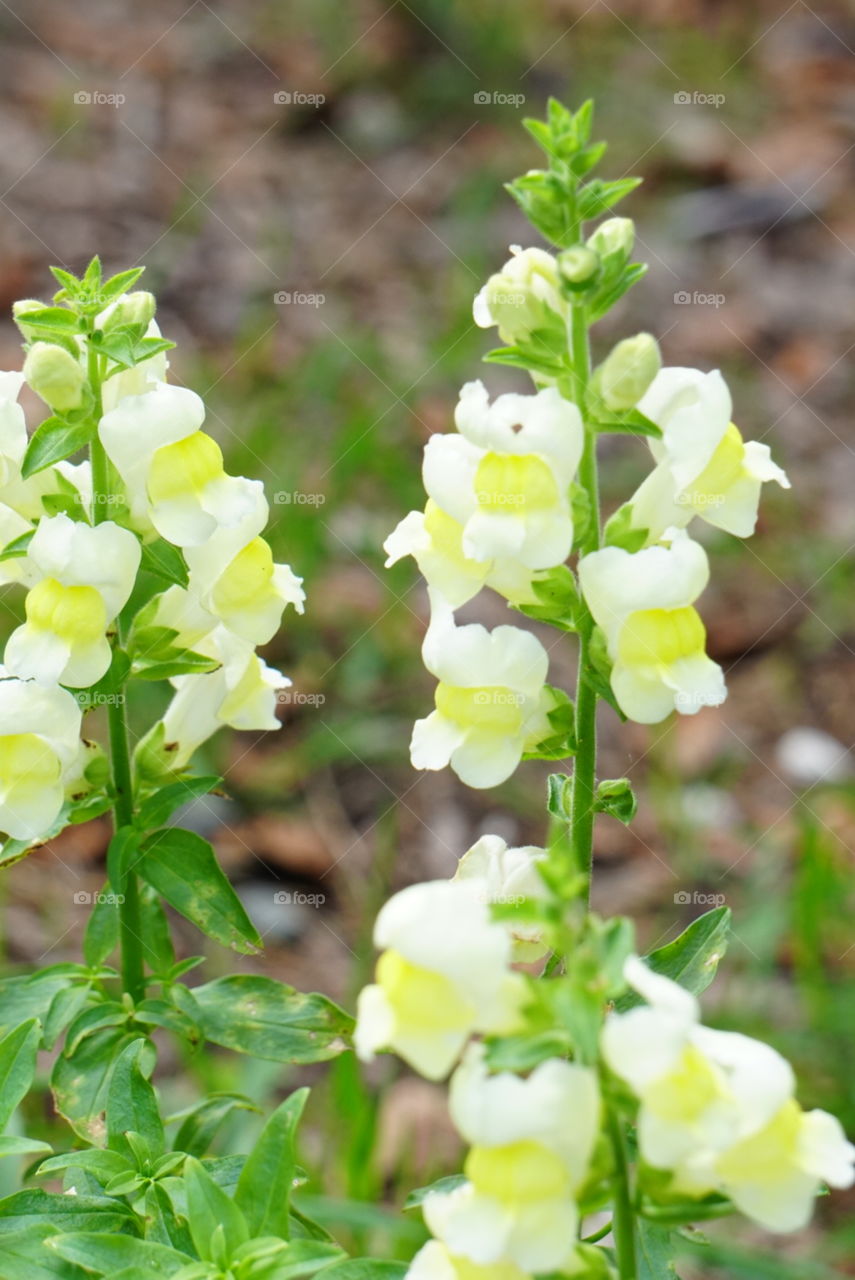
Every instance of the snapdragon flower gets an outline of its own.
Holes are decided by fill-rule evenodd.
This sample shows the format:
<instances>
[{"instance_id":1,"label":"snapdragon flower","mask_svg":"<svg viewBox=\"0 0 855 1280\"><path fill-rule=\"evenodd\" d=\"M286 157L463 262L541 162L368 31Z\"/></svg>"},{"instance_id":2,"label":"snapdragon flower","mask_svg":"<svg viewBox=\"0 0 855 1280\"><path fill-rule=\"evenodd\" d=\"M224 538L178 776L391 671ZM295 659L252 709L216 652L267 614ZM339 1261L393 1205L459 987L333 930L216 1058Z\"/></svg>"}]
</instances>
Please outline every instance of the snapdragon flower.
<instances>
[{"instance_id":1,"label":"snapdragon flower","mask_svg":"<svg viewBox=\"0 0 855 1280\"><path fill-rule=\"evenodd\" d=\"M55 686L44 688L33 682L10 678L5 670L0 667L0 723L4 730L0 737L0 829L14 839L35 841L49 831L61 811L69 784L80 774L80 744L81 709L74 697L65 690Z\"/></svg>"},{"instance_id":2,"label":"snapdragon flower","mask_svg":"<svg viewBox=\"0 0 855 1280\"><path fill-rule=\"evenodd\" d=\"M444 1243L452 1255L467 1257L479 1265L510 1262L523 1270L538 1273L562 1269L572 1257L577 1238L578 1216L574 1195L586 1179L600 1126L600 1096L596 1073L590 1068L556 1059L545 1060L525 1079L507 1072L488 1076L482 1046L473 1044L451 1081L449 1101L453 1123L471 1147L464 1166L467 1181L452 1191L429 1193L422 1207L430 1232Z\"/></svg>"},{"instance_id":3,"label":"snapdragon flower","mask_svg":"<svg viewBox=\"0 0 855 1280\"><path fill-rule=\"evenodd\" d=\"M91 686L107 672L113 654L106 632L130 596L140 563L140 543L134 534L109 520L93 527L60 514L41 519L27 551L27 576L33 583L25 601L26 622L10 635L5 652L6 667L15 675L32 678L42 685L61 683L76 687Z\"/></svg>"},{"instance_id":4,"label":"snapdragon flower","mask_svg":"<svg viewBox=\"0 0 855 1280\"><path fill-rule=\"evenodd\" d=\"M656 542L668 526L684 527L696 516L737 536L751 536L756 525L762 483L774 481L786 489L791 486L785 472L772 461L769 446L757 441L744 442L738 428L731 422L732 402L726 383L718 371L706 373L686 368L662 368L638 404L638 410L662 429L662 437L647 440L657 465L630 500L633 527L649 530L649 541Z\"/></svg>"},{"instance_id":5,"label":"snapdragon flower","mask_svg":"<svg viewBox=\"0 0 855 1280\"><path fill-rule=\"evenodd\" d=\"M479 327L486 328L496 325L502 340L507 343L526 341L534 331L564 326L568 308L560 292L556 257L537 247L524 249L514 244L510 248L511 256L500 271L492 275L474 299L472 316Z\"/></svg>"},{"instance_id":6,"label":"snapdragon flower","mask_svg":"<svg viewBox=\"0 0 855 1280\"><path fill-rule=\"evenodd\" d=\"M545 683L548 667L547 651L533 634L505 624L490 631L477 623L456 627L450 605L435 593L431 593L432 618L421 650L426 668L439 680L435 693L435 711L415 723L410 748L413 768L435 770L450 765L464 783L477 789L498 785L510 776L526 751L532 750L550 734L549 712L556 706L556 695Z\"/></svg>"},{"instance_id":7,"label":"snapdragon flower","mask_svg":"<svg viewBox=\"0 0 855 1280\"><path fill-rule=\"evenodd\" d=\"M528 1274L511 1262L504 1262L482 1265L472 1262L470 1258L453 1256L444 1244L436 1240L429 1240L412 1259L404 1280L530 1280Z\"/></svg>"},{"instance_id":8,"label":"snapdragon flower","mask_svg":"<svg viewBox=\"0 0 855 1280\"><path fill-rule=\"evenodd\" d=\"M822 1182L845 1188L855 1183L855 1148L847 1142L837 1119L820 1110L804 1113L793 1097L795 1083L791 1067L773 1048L738 1033L714 1031L701 1025L697 999L671 980L648 969L638 957L630 957L624 971L629 984L645 998L646 1005L608 1017L602 1033L603 1054L610 1068L629 1084L639 1099L638 1136L641 1154L652 1167L673 1171L673 1190L691 1195L704 1195L714 1190L729 1196L741 1211L769 1230L788 1231L802 1228L811 1216L813 1202Z\"/></svg>"},{"instance_id":9,"label":"snapdragon flower","mask_svg":"<svg viewBox=\"0 0 855 1280\"><path fill-rule=\"evenodd\" d=\"M358 999L355 1045L359 1057L369 1062L380 1049L391 1049L422 1075L435 1081L447 1075L473 1033L507 1033L518 1028L525 996L524 978L511 970L511 937L505 928L491 919L489 908L477 886L458 881L434 881L410 886L393 896L380 911L375 926L374 943L382 952L377 965L375 983L364 988Z\"/></svg>"},{"instance_id":10,"label":"snapdragon flower","mask_svg":"<svg viewBox=\"0 0 855 1280\"><path fill-rule=\"evenodd\" d=\"M694 603L707 584L710 569L705 551L680 529L665 531L671 542L632 553L616 547L607 547L583 557L579 566L579 582L592 615L605 634L612 664L611 683L618 704L628 717L642 723L660 722L675 708L683 714L694 714L704 705L718 706L726 697L723 672L705 653L706 631Z\"/></svg>"},{"instance_id":11,"label":"snapdragon flower","mask_svg":"<svg viewBox=\"0 0 855 1280\"><path fill-rule=\"evenodd\" d=\"M570 490L583 449L584 433L579 409L550 387L530 395L504 394L490 404L487 390L479 380L463 386L454 417L459 433L434 434L424 449L423 480L428 494L438 507L462 526L462 551L469 560L484 561L511 559L532 570L551 568L565 561L573 545L573 526Z\"/></svg>"},{"instance_id":12,"label":"snapdragon flower","mask_svg":"<svg viewBox=\"0 0 855 1280\"><path fill-rule=\"evenodd\" d=\"M467 556L463 548L464 527L429 498L424 512L412 511L404 518L382 544L387 554L386 567L390 567L405 555L412 555L428 585L439 593L455 608L469 601L486 585L492 588L515 605L536 603L537 596L532 587L534 571L517 561L506 557L492 560L478 560Z\"/></svg>"},{"instance_id":13,"label":"snapdragon flower","mask_svg":"<svg viewBox=\"0 0 855 1280\"><path fill-rule=\"evenodd\" d=\"M546 861L547 855L543 848L532 846L510 848L505 840L497 835L488 834L481 837L461 858L453 880L475 885L487 903L512 905L528 899L544 901L549 897L546 883L538 870L538 864ZM514 921L505 923L513 940L513 956L516 961L532 962L543 957L548 950L541 925Z\"/></svg>"},{"instance_id":14,"label":"snapdragon flower","mask_svg":"<svg viewBox=\"0 0 855 1280\"><path fill-rule=\"evenodd\" d=\"M290 679L261 660L251 645L235 636L223 626L219 626L195 646L197 651L220 662L220 666L210 673L176 676L171 682L176 691L155 733L164 753L163 763L172 769L180 769L187 763L199 746L225 725L241 730L276 730L281 726L276 714L278 692L291 685Z\"/></svg>"},{"instance_id":15,"label":"snapdragon flower","mask_svg":"<svg viewBox=\"0 0 855 1280\"><path fill-rule=\"evenodd\" d=\"M236 525L252 510L262 483L225 474L222 453L215 441L200 429L206 415L201 398L191 390L160 382L140 394L125 396L101 418L98 437L120 475L128 495L132 517L141 530L153 527L164 539L184 548L204 543L219 527Z\"/></svg>"}]
</instances>

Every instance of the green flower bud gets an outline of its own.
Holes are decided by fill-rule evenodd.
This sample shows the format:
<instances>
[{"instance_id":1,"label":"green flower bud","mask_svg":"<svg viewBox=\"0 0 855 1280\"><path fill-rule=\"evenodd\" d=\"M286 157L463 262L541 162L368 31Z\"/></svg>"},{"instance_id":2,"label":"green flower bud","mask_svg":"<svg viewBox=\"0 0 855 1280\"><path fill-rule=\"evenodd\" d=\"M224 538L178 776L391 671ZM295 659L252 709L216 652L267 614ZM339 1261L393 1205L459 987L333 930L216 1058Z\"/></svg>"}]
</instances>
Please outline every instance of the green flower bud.
<instances>
[{"instance_id":1,"label":"green flower bud","mask_svg":"<svg viewBox=\"0 0 855 1280\"><path fill-rule=\"evenodd\" d=\"M588 239L587 245L603 257L615 252L621 253L624 257L628 259L633 249L635 237L635 228L632 219L619 217L613 217L600 224Z\"/></svg>"},{"instance_id":2,"label":"green flower bud","mask_svg":"<svg viewBox=\"0 0 855 1280\"><path fill-rule=\"evenodd\" d=\"M79 362L64 348L50 343L36 342L30 349L24 362L23 371L26 382L52 409L62 411L74 409L82 403L85 374Z\"/></svg>"},{"instance_id":3,"label":"green flower bud","mask_svg":"<svg viewBox=\"0 0 855 1280\"><path fill-rule=\"evenodd\" d=\"M147 326L154 317L156 309L156 299L152 293L145 291L135 291L119 299L110 312L103 327L109 330L121 325L132 324L139 324Z\"/></svg>"},{"instance_id":4,"label":"green flower bud","mask_svg":"<svg viewBox=\"0 0 855 1280\"><path fill-rule=\"evenodd\" d=\"M576 246L562 252L558 258L558 265L562 277L571 286L586 285L593 280L599 269L600 264L598 253L586 246Z\"/></svg>"},{"instance_id":5,"label":"green flower bud","mask_svg":"<svg viewBox=\"0 0 855 1280\"><path fill-rule=\"evenodd\" d=\"M43 310L48 304L36 299L24 299L13 303L13 317L23 337L28 341L33 341L33 328L26 323L26 314Z\"/></svg>"},{"instance_id":6,"label":"green flower bud","mask_svg":"<svg viewBox=\"0 0 855 1280\"><path fill-rule=\"evenodd\" d=\"M642 333L617 343L597 372L597 381L603 402L612 411L621 411L634 407L645 393L661 368L661 358L657 342L650 333Z\"/></svg>"},{"instance_id":7,"label":"green flower bud","mask_svg":"<svg viewBox=\"0 0 855 1280\"><path fill-rule=\"evenodd\" d=\"M566 305L560 295L557 260L544 250L537 248L520 249L512 245L512 256L505 264L501 272L493 274L475 300L474 315L477 324L482 327L497 325L502 339L509 343L525 341L533 330L546 328L560 317L562 322Z\"/></svg>"}]
</instances>

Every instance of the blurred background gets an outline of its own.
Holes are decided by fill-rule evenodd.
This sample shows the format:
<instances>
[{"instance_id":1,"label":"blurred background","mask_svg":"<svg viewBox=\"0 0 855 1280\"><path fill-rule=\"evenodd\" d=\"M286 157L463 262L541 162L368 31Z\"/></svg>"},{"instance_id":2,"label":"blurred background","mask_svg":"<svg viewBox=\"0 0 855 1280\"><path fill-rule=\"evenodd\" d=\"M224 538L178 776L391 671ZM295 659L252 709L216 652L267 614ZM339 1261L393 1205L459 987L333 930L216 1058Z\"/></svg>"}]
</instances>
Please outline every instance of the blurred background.
<instances>
[{"instance_id":1,"label":"blurred background","mask_svg":"<svg viewBox=\"0 0 855 1280\"><path fill-rule=\"evenodd\" d=\"M649 275L600 330L597 351L643 327L659 337L667 363L723 369L745 437L766 440L792 477L793 492L768 491L757 535L747 543L694 526L711 553L713 581L701 602L713 656L725 666L731 695L723 708L645 730L602 712L602 776L630 776L642 800L631 831L603 819L597 835L596 907L636 915L644 946L661 945L708 907L727 902L735 916L732 946L706 1008L715 1024L766 1037L796 1062L804 1104L831 1107L855 1134L852 717L855 689L853 364L855 337L855 19L849 5L686 0L420 0L210 0L148 2L15 0L0 4L0 81L4 126L0 163L0 368L19 362L18 335L7 316L15 298L50 294L49 263L79 271L96 251L110 271L145 263L164 332L178 342L171 375L201 392L232 471L263 478L271 496L273 550L306 579L306 617L290 616L266 656L294 678L278 734L220 736L204 764L227 771L230 794L183 816L214 842L268 944L258 967L303 988L318 988L349 1005L371 970L371 921L392 887L448 873L479 833L495 830L514 843L542 843L545 766L526 764L504 788L471 793L449 773L414 775L407 758L410 723L430 706L432 683L418 662L427 598L410 561L384 572L380 542L407 510L421 505L420 451L430 432L447 430L461 381L482 375L494 391L524 387L512 371L478 365L493 339L472 324L471 297L514 242L535 243L501 184L539 161L519 122L555 94L572 106L596 97L596 135L610 140L603 176L643 175L644 187L619 211L634 216ZM422 1228L394 1213L408 1188L453 1169L459 1155L440 1091L387 1060L361 1074L348 1057L320 1072L308 1137L312 1209L365 1246L410 1256ZM74 899L101 887L107 826L99 821L69 832L3 877L2 945L7 972L76 956L88 908ZM690 1251L681 1273L687 1277L825 1277L855 1273L854 1197L836 1194L798 1238L773 1240L746 1226L710 1230L711 1245ZM201 1088L238 1088L265 1102L294 1083L280 1068L213 1054L181 1064L164 1047L162 1088L177 1108ZM605 503L616 507L649 465L640 443L610 439L603 455ZM553 648L552 682L570 686L575 657L570 639ZM466 620L506 621L504 603L486 595L465 610ZM210 951L205 974L230 971L233 957ZM56 1134L47 1100L33 1126ZM5 598L4 627L13 626L20 600Z\"/></svg>"}]
</instances>

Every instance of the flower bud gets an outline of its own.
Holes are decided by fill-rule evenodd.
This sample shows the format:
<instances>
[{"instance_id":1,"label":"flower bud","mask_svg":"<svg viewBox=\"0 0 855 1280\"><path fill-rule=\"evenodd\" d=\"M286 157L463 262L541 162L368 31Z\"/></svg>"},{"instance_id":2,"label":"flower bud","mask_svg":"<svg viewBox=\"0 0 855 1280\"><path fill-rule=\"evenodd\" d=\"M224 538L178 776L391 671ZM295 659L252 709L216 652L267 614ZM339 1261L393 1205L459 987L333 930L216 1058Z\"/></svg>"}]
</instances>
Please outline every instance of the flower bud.
<instances>
[{"instance_id":1,"label":"flower bud","mask_svg":"<svg viewBox=\"0 0 855 1280\"><path fill-rule=\"evenodd\" d=\"M13 317L25 340L32 341L34 336L34 328L26 323L27 314L44 310L47 304L37 299L23 299L13 303Z\"/></svg>"},{"instance_id":2,"label":"flower bud","mask_svg":"<svg viewBox=\"0 0 855 1280\"><path fill-rule=\"evenodd\" d=\"M81 404L85 375L80 363L64 348L54 344L43 342L36 342L29 351L24 362L23 371L26 382L52 409L61 411L74 409Z\"/></svg>"},{"instance_id":3,"label":"flower bud","mask_svg":"<svg viewBox=\"0 0 855 1280\"><path fill-rule=\"evenodd\" d=\"M587 246L604 257L612 253L619 252L627 259L633 250L635 235L635 228L632 219L617 217L613 217L600 224L588 239Z\"/></svg>"},{"instance_id":4,"label":"flower bud","mask_svg":"<svg viewBox=\"0 0 855 1280\"><path fill-rule=\"evenodd\" d=\"M104 327L109 330L121 325L136 324L148 326L155 314L156 308L156 299L152 293L145 291L136 291L121 297L110 311Z\"/></svg>"},{"instance_id":5,"label":"flower bud","mask_svg":"<svg viewBox=\"0 0 855 1280\"><path fill-rule=\"evenodd\" d=\"M617 343L598 371L598 382L602 399L607 408L617 412L634 407L645 393L661 368L661 359L658 345L654 337L648 333L642 333Z\"/></svg>"},{"instance_id":6,"label":"flower bud","mask_svg":"<svg viewBox=\"0 0 855 1280\"><path fill-rule=\"evenodd\" d=\"M475 300L474 311L475 320L482 328L497 324L501 338L508 343L524 342L532 331L547 327L563 314L565 306L559 292L559 280L556 259L544 250L537 248L522 249L512 245L512 256L503 266L502 271L492 275Z\"/></svg>"},{"instance_id":7,"label":"flower bud","mask_svg":"<svg viewBox=\"0 0 855 1280\"><path fill-rule=\"evenodd\" d=\"M586 285L592 280L599 270L599 256L594 250L586 246L576 246L562 252L558 258L558 265L562 277L571 287L575 286Z\"/></svg>"}]
</instances>

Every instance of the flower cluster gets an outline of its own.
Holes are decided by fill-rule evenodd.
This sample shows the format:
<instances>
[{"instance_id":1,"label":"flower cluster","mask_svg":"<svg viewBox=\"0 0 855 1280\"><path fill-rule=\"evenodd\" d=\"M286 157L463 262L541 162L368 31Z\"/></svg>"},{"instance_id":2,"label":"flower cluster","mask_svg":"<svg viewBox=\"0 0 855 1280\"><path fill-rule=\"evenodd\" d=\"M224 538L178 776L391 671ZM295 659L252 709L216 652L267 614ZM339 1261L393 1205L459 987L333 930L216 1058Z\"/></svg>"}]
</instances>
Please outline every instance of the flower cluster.
<instances>
[{"instance_id":1,"label":"flower cluster","mask_svg":"<svg viewBox=\"0 0 855 1280\"><path fill-rule=\"evenodd\" d=\"M57 272L63 287L53 307L31 299L15 305L15 316L26 342L23 372L0 373L0 581L25 588L24 621L7 639L0 691L0 830L26 843L44 836L92 783L92 758L80 738L82 713L93 685L116 697L111 672L171 679L175 693L163 719L144 737L136 755L146 777L181 770L201 743L223 724L245 729L276 728L276 691L289 681L258 658L256 646L272 639L286 603L303 611L302 585L287 565L277 565L261 533L269 516L261 482L226 474L219 445L202 430L205 407L196 393L167 381L166 343L155 322L153 296L120 290L135 271L102 283L99 267L82 280ZM29 439L18 395L25 382L52 411ZM65 458L88 443L91 458L73 465ZM154 573L138 581L141 566Z\"/></svg>"},{"instance_id":2,"label":"flower cluster","mask_svg":"<svg viewBox=\"0 0 855 1280\"><path fill-rule=\"evenodd\" d=\"M497 785L554 733L555 694L546 683L547 653L539 642L516 627L455 627L450 614L487 586L502 595L511 605L551 622L546 603L557 573L576 549L581 599L604 637L614 698L625 716L644 723L658 722L674 710L688 715L727 696L721 669L705 655L706 631L694 605L709 578L706 553L685 531L695 517L742 537L754 532L762 482L789 483L763 443L745 442L731 420L731 397L720 374L660 366L658 347L649 334L620 342L593 373L588 398L604 429L634 429L647 437L656 466L606 528L604 547L589 537L591 515L579 507L577 477L584 446L583 413L565 379L544 374L545 360L533 360L534 394L501 394L492 404L481 381L464 385L455 413L456 433L432 435L424 450L423 478L428 500L424 512L410 512L385 542L389 565L411 553L429 585L432 619L422 656L438 683L435 713L416 724L411 747L413 767L434 770L449 764L468 785ZM515 247L512 258L475 299L475 317L480 325L495 324L508 342L537 341L537 350L566 346L569 275L578 274L580 258ZM627 255L633 240L630 220L609 219L588 239L584 260Z\"/></svg>"}]
</instances>

